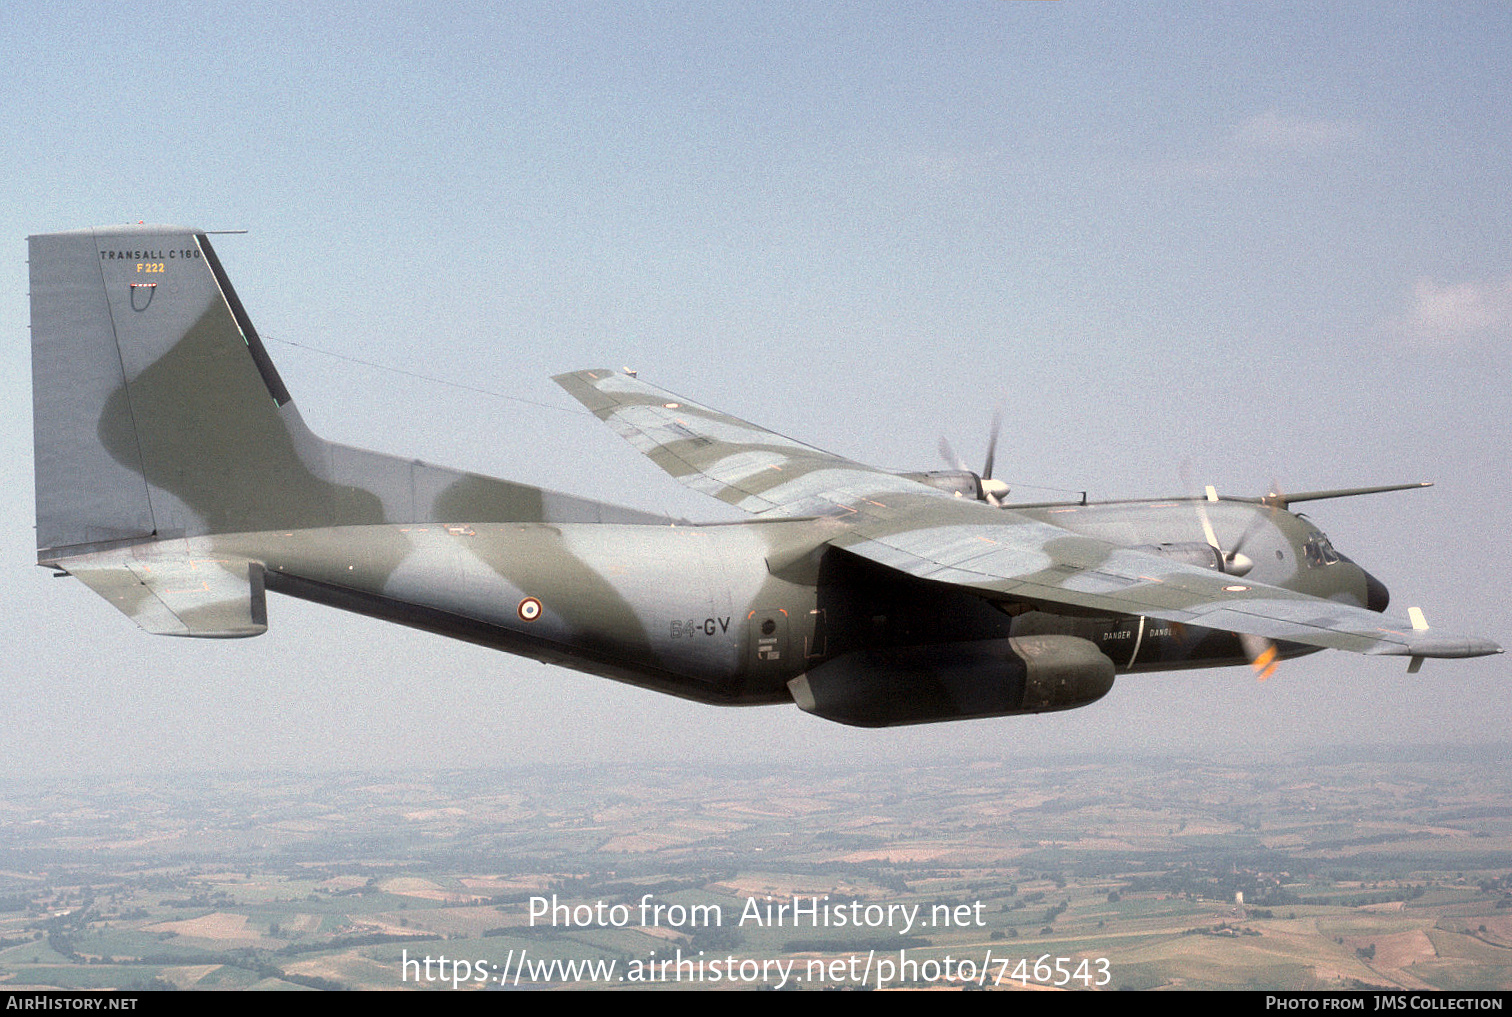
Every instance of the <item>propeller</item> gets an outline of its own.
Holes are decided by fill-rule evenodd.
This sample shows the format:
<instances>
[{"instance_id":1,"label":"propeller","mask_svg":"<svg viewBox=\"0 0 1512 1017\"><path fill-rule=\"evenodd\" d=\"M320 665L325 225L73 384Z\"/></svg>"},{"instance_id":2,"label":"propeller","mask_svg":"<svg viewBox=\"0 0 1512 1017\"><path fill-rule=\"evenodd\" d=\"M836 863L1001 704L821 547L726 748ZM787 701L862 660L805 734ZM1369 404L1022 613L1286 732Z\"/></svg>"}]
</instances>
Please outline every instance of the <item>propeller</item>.
<instances>
[{"instance_id":1,"label":"propeller","mask_svg":"<svg viewBox=\"0 0 1512 1017\"><path fill-rule=\"evenodd\" d=\"M1241 634L1240 639L1258 681L1262 682L1275 675L1279 664L1279 654L1274 642L1265 637L1249 634ZM1260 498L1260 504L1270 510L1264 515L1256 513L1234 545L1236 553L1266 521L1273 520L1278 512L1287 508L1289 500L1274 477L1267 493Z\"/></svg>"},{"instance_id":2,"label":"propeller","mask_svg":"<svg viewBox=\"0 0 1512 1017\"><path fill-rule=\"evenodd\" d=\"M951 468L964 472L972 472L964 461L955 452L946 438L942 435L939 440L938 448L942 458Z\"/></svg>"},{"instance_id":3,"label":"propeller","mask_svg":"<svg viewBox=\"0 0 1512 1017\"><path fill-rule=\"evenodd\" d=\"M1253 520L1241 534L1238 540L1226 551L1218 538L1208 513L1207 503L1218 503L1219 497L1213 485L1205 485L1202 499L1195 500L1194 504L1206 542L1214 551L1222 572L1236 576L1245 576L1254 566L1254 561L1242 552L1242 547L1255 533L1258 520ZM1180 471L1184 486L1190 491L1194 488L1188 463L1183 463Z\"/></svg>"},{"instance_id":4,"label":"propeller","mask_svg":"<svg viewBox=\"0 0 1512 1017\"><path fill-rule=\"evenodd\" d=\"M994 414L983 470L977 475L954 450L945 437L939 439L939 450L942 457L953 469L977 476L983 499L995 507L1002 507L1002 500L1009 492L1009 486L1001 481L992 479L995 454L1002 422L1002 412L1000 408Z\"/></svg>"},{"instance_id":5,"label":"propeller","mask_svg":"<svg viewBox=\"0 0 1512 1017\"><path fill-rule=\"evenodd\" d=\"M1203 490L1203 497L1194 503L1206 542L1212 547L1224 573L1236 576L1245 576L1254 566L1254 561L1242 550L1267 520L1267 516L1257 512L1234 543L1226 551L1218 539L1207 510L1207 504L1219 502L1219 498L1214 485L1206 485ZM1258 680L1262 682L1274 676L1278 668L1279 653L1273 641L1265 637L1251 634L1240 634L1240 643ZM1273 481L1269 492L1260 501L1270 510L1268 515L1272 519L1277 510L1285 506L1286 501L1277 484ZM1195 488L1190 476L1189 464L1184 463L1181 469L1182 479L1188 490Z\"/></svg>"},{"instance_id":6,"label":"propeller","mask_svg":"<svg viewBox=\"0 0 1512 1017\"><path fill-rule=\"evenodd\" d=\"M1279 654L1275 644L1266 637L1250 634L1240 634L1240 642L1259 681L1263 682L1274 675L1278 669Z\"/></svg>"}]
</instances>

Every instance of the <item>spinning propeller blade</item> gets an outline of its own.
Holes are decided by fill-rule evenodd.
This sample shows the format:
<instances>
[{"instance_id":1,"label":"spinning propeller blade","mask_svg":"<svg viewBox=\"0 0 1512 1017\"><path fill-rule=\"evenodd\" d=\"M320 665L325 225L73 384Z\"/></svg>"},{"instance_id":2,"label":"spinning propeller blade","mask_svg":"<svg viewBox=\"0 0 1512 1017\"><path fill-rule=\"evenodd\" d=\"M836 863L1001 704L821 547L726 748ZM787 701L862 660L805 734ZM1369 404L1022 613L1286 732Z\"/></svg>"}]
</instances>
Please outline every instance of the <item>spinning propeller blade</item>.
<instances>
[{"instance_id":1,"label":"spinning propeller blade","mask_svg":"<svg viewBox=\"0 0 1512 1017\"><path fill-rule=\"evenodd\" d=\"M1002 482L991 479L1002 419L1002 410L997 410L994 415L983 470L977 476L983 499L995 507L1002 507L1001 499L1009 493L1009 487ZM941 436L938 446L941 456L950 467L963 472L972 473L968 465L957 455L947 439Z\"/></svg>"}]
</instances>

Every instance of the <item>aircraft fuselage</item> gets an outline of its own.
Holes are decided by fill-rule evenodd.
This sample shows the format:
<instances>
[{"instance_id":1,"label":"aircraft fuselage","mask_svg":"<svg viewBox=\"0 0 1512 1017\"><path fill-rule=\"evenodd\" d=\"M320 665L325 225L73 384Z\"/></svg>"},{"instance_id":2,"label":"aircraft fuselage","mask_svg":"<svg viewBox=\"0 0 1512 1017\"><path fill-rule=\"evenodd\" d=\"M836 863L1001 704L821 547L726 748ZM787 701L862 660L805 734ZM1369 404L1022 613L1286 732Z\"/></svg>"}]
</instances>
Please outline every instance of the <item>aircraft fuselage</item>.
<instances>
[{"instance_id":1,"label":"aircraft fuselage","mask_svg":"<svg viewBox=\"0 0 1512 1017\"><path fill-rule=\"evenodd\" d=\"M1073 636L1095 644L1122 673L1246 663L1246 653L1233 634L1132 616L1079 616L1025 602L987 600L954 587L902 575L827 545L835 524L825 519L709 525L653 525L513 523L350 526L195 538L174 553L211 561L223 555L262 562L265 588L695 700L726 705L792 702L788 682L825 661L850 653L1041 635ZM1365 605L1368 597L1365 572L1346 560L1310 567L1301 548L1315 528L1290 513L1238 502L1210 506L1220 532L1248 531L1255 578ZM1195 524L1189 504L1123 503L1041 509L1032 512L1078 533L1140 545L1192 541ZM1286 643L1283 656L1312 652L1313 648Z\"/></svg>"}]
</instances>

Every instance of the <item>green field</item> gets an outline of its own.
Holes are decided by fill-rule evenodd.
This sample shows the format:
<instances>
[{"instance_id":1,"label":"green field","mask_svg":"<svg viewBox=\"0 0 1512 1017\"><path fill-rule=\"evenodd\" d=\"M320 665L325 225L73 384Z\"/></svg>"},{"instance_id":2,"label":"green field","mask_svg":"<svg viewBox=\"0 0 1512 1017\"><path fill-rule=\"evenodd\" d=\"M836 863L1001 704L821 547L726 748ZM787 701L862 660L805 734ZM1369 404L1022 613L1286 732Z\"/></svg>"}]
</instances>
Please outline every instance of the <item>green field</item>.
<instances>
[{"instance_id":1,"label":"green field","mask_svg":"<svg viewBox=\"0 0 1512 1017\"><path fill-rule=\"evenodd\" d=\"M10 821L0 835L0 979L6 987L367 988L475 989L504 982L539 985L816 988L902 985L1095 988L1290 989L1506 989L1512 986L1512 782L1505 749L1394 759L1296 757L1258 761L1078 759L771 775L747 768L715 773L673 767L300 777L247 776L0 790ZM532 897L570 910L532 917Z\"/></svg>"}]
</instances>

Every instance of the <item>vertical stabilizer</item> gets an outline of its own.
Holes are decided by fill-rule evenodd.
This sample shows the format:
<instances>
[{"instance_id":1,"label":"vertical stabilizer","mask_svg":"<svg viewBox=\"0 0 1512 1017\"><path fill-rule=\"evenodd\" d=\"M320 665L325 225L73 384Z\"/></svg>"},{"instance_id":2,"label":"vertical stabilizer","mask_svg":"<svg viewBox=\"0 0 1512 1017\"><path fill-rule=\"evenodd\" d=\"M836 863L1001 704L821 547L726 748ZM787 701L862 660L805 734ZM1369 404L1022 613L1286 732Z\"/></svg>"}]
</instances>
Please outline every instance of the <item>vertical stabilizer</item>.
<instances>
[{"instance_id":1,"label":"vertical stabilizer","mask_svg":"<svg viewBox=\"0 0 1512 1017\"><path fill-rule=\"evenodd\" d=\"M56 562L131 544L223 534L421 521L471 523L501 521L662 522L657 517L496 479L322 441L306 428L203 231L174 226L118 226L29 237L38 560Z\"/></svg>"},{"instance_id":2,"label":"vertical stabilizer","mask_svg":"<svg viewBox=\"0 0 1512 1017\"><path fill-rule=\"evenodd\" d=\"M287 527L384 521L378 497L327 482L329 449L305 428L203 232L178 226L125 226L30 237L38 547L43 556L76 553L121 542Z\"/></svg>"}]
</instances>

